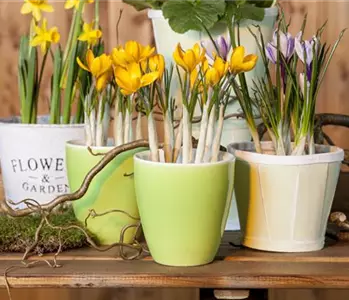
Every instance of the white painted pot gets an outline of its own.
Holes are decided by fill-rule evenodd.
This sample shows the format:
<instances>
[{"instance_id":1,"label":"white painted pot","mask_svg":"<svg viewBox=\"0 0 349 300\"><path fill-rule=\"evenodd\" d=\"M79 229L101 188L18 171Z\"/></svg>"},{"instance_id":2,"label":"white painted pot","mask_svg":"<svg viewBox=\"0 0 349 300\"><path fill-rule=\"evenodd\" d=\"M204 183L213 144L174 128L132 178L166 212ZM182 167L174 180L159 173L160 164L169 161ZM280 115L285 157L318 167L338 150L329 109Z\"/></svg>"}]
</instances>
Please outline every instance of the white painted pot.
<instances>
[{"instance_id":1,"label":"white painted pot","mask_svg":"<svg viewBox=\"0 0 349 300\"><path fill-rule=\"evenodd\" d=\"M194 44L204 40L209 40L209 36L204 31L189 31L183 34L180 34L173 31L165 18L164 18L161 10L148 10L148 16L152 22L157 51L165 56L166 64L169 65L173 60L173 53L177 44L180 43L184 49L192 48ZM252 25L259 25L265 41L271 40L278 13L278 7L265 8L265 15L264 20L260 22L256 21L248 20L241 22L240 27L240 33L241 45L243 45L248 53L259 53L258 47L254 38L248 30L248 27L257 34L258 30ZM259 60L256 67L250 72L246 73L246 77L249 87L253 86L252 79L263 76L265 73L265 69L262 60ZM210 31L211 35L215 38L221 35L228 38L229 34L227 26L223 23L217 23ZM179 99L180 97L179 84L172 89L174 94L173 96ZM234 112L228 108L228 109L229 114ZM176 77L176 71L174 75Z\"/></svg>"},{"instance_id":2,"label":"white painted pot","mask_svg":"<svg viewBox=\"0 0 349 300\"><path fill-rule=\"evenodd\" d=\"M65 164L65 143L70 140L84 139L84 124L70 125L53 125L47 124L47 117L39 117L39 124L21 124L19 118L6 119L0 120L0 160L6 200L10 200L17 202L27 198L31 198L42 204L49 202L59 195L69 192ZM22 205L17 207L22 209L26 205Z\"/></svg>"},{"instance_id":3,"label":"white painted pot","mask_svg":"<svg viewBox=\"0 0 349 300\"><path fill-rule=\"evenodd\" d=\"M323 248L326 228L340 171L341 163L344 157L344 151L340 148L321 145L316 145L316 155L292 156L279 156L268 154L258 154L254 152L254 147L252 143L237 143L228 145L228 151L236 156L235 192L236 196L241 228L244 235L243 244L248 247L261 250L283 252L302 252L319 250ZM272 143L263 141L262 148L269 153L273 152Z\"/></svg>"}]
</instances>

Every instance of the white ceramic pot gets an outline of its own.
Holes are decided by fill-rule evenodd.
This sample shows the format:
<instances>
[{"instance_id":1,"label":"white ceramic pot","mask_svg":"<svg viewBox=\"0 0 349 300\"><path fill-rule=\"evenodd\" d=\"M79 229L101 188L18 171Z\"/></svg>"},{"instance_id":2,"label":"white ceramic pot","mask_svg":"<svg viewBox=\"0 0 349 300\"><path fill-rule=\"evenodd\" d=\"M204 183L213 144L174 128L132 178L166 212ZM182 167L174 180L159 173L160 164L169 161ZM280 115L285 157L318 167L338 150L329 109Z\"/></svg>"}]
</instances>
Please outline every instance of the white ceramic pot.
<instances>
[{"instance_id":1,"label":"white ceramic pot","mask_svg":"<svg viewBox=\"0 0 349 300\"><path fill-rule=\"evenodd\" d=\"M148 16L152 22L157 52L163 54L168 66L173 60L172 56L177 44L180 43L184 49L192 48L195 43L209 39L207 33L199 31L189 31L183 34L180 34L173 31L164 17L161 10L148 10ZM247 53L259 53L257 44L254 38L248 30L248 27L257 34L258 30L252 25L259 25L265 41L271 40L278 13L278 7L265 8L265 15L264 20L260 22L256 21L248 20L241 22L240 27L240 35L241 43L246 49ZM265 72L264 66L262 60L259 60L256 67L250 72L246 73L246 77L249 87L253 86L252 79L263 76ZM221 35L227 38L229 34L227 26L223 23L217 23L210 31L213 37L215 38ZM180 96L179 85L173 87L173 96L179 99ZM227 109L230 114L234 112L228 107Z\"/></svg>"},{"instance_id":2,"label":"white ceramic pot","mask_svg":"<svg viewBox=\"0 0 349 300\"><path fill-rule=\"evenodd\" d=\"M47 124L47 117L39 117L39 124L21 124L19 118L1 120L0 125L0 160L6 200L18 202L24 199L29 198L33 199L42 204L49 202L58 195L69 192L65 164L65 143L70 140L84 139L84 125L80 124L74 125L53 125ZM24 208L23 204L17 208Z\"/></svg>"},{"instance_id":3,"label":"white ceramic pot","mask_svg":"<svg viewBox=\"0 0 349 300\"><path fill-rule=\"evenodd\" d=\"M268 154L258 154L254 152L254 147L252 143L237 143L228 145L228 151L236 156L236 162L235 191L241 228L244 235L243 244L248 247L261 250L283 252L298 252L315 251L323 248L326 228L340 171L341 163L344 157L344 151L340 148L321 145L316 145L316 155L292 156L279 156ZM272 142L262 142L262 149L272 154Z\"/></svg>"}]
</instances>

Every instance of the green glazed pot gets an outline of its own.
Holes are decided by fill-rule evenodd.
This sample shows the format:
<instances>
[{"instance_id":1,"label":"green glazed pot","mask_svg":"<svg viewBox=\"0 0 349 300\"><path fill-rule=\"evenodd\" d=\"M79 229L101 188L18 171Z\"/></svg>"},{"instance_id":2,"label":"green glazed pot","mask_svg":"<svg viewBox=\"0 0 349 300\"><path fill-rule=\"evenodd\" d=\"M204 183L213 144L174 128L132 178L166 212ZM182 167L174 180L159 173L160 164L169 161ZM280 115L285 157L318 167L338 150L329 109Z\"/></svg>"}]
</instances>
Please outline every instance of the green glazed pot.
<instances>
[{"instance_id":1,"label":"green glazed pot","mask_svg":"<svg viewBox=\"0 0 349 300\"><path fill-rule=\"evenodd\" d=\"M143 148L128 151L120 154L101 171L92 181L86 194L80 199L73 202L73 209L78 220L84 223L90 209L94 209L98 214L113 210L122 210L134 217L139 217L135 194L133 172L133 155L138 152L146 150ZM101 160L102 156L95 156L90 153L85 145L80 141L71 141L66 144L66 156L67 172L70 189L74 193L80 186L88 172ZM122 213L111 213L104 216L88 219L87 228L98 240L101 245L110 245L120 240L120 233L123 227L128 225L135 224L136 221ZM106 153L114 147L92 147L93 153ZM130 242L135 232L133 228L126 231L124 242Z\"/></svg>"},{"instance_id":2,"label":"green glazed pot","mask_svg":"<svg viewBox=\"0 0 349 300\"><path fill-rule=\"evenodd\" d=\"M234 166L235 160L234 156L228 153L221 153L219 162L213 163L191 164L177 164L149 161L149 150L135 155L135 183L137 199L144 234L153 259L158 263L171 266L191 266L202 265L212 262L217 252L226 223L232 196L234 176Z\"/></svg>"}]
</instances>

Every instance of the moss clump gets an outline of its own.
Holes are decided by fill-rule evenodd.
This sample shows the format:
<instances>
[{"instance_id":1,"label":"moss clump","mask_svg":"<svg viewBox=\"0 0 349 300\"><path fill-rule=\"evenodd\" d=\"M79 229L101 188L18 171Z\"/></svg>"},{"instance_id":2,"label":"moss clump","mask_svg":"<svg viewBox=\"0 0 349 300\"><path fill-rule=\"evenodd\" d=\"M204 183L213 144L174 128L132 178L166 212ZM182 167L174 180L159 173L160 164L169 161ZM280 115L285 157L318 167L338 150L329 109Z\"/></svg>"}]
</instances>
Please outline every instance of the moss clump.
<instances>
[{"instance_id":1,"label":"moss clump","mask_svg":"<svg viewBox=\"0 0 349 300\"><path fill-rule=\"evenodd\" d=\"M0 213L0 252L25 252L26 247L27 247L33 243L36 231L41 221L40 215L32 215L24 217L16 218L9 217ZM60 245L59 238L59 230L53 229L45 224L41 231L39 243L33 251L35 253L40 254L54 252L58 250ZM87 242L84 234L79 229L70 229L61 231L62 251L65 250L80 248L86 246ZM50 223L55 226L61 226L65 227L71 225L79 225L72 208L65 208L54 212L48 218Z\"/></svg>"}]
</instances>

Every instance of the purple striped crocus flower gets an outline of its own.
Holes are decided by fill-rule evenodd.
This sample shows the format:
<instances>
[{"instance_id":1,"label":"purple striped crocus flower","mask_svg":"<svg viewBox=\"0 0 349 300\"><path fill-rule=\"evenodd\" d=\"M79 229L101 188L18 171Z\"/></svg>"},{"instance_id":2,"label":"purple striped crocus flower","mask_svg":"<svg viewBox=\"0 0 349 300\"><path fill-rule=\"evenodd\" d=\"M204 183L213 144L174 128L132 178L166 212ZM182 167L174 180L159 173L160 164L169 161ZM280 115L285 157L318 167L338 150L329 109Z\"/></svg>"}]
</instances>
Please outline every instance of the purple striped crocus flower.
<instances>
[{"instance_id":1,"label":"purple striped crocus flower","mask_svg":"<svg viewBox=\"0 0 349 300\"><path fill-rule=\"evenodd\" d=\"M286 33L279 31L279 49L281 53L284 57L287 62L290 59L294 53L295 49L295 40L290 33ZM277 61L277 57L278 35L277 29L273 35L273 40L267 44L266 49L265 48L267 58L275 65Z\"/></svg>"},{"instance_id":2,"label":"purple striped crocus flower","mask_svg":"<svg viewBox=\"0 0 349 300\"><path fill-rule=\"evenodd\" d=\"M312 39L308 40L303 40L301 39L302 35L302 32L299 32L296 37L295 42L295 46L296 52L299 58L306 66L306 71L307 79L310 83L311 79L312 69L312 65L314 57L314 53L317 54L318 52L319 47L319 43L318 39L314 36Z\"/></svg>"},{"instance_id":3,"label":"purple striped crocus flower","mask_svg":"<svg viewBox=\"0 0 349 300\"><path fill-rule=\"evenodd\" d=\"M226 61L228 60L228 55L231 49L231 44L229 40L230 39L226 39L222 36L219 36L218 38L214 40L214 43L209 39L202 41L201 42L201 46L206 49L206 55L209 60L213 62L214 58L214 56L218 54L225 62ZM217 53L217 48L219 52L220 53Z\"/></svg>"}]
</instances>

